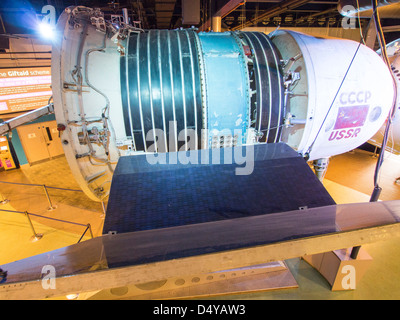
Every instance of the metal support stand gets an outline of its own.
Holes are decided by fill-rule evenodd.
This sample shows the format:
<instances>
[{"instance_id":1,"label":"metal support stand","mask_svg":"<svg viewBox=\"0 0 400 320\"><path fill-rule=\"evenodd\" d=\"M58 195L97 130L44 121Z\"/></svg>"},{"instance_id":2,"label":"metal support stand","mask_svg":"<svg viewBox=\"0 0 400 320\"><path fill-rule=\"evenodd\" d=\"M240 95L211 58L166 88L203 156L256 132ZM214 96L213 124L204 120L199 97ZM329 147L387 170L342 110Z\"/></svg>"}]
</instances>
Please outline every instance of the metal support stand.
<instances>
[{"instance_id":1,"label":"metal support stand","mask_svg":"<svg viewBox=\"0 0 400 320\"><path fill-rule=\"evenodd\" d=\"M382 188L378 186L375 186L372 194L370 200L370 202L377 202L379 198L380 194L382 190ZM356 259L358 255L359 251L361 247L362 246L356 246L352 248L351 255L349 256L353 259Z\"/></svg>"},{"instance_id":2,"label":"metal support stand","mask_svg":"<svg viewBox=\"0 0 400 320\"><path fill-rule=\"evenodd\" d=\"M2 194L1 195L0 193L1 197L0 205L3 205L9 203L10 200L4 198Z\"/></svg>"},{"instance_id":3,"label":"metal support stand","mask_svg":"<svg viewBox=\"0 0 400 320\"><path fill-rule=\"evenodd\" d=\"M53 204L52 203L46 187L47 186L43 185L44 191L46 195L47 199L49 203L49 206L48 211L51 211L56 209L57 207L58 206L53 206Z\"/></svg>"},{"instance_id":4,"label":"metal support stand","mask_svg":"<svg viewBox=\"0 0 400 320\"><path fill-rule=\"evenodd\" d=\"M356 259L358 255L359 251L361 247L362 246L355 246L354 248L353 246L350 256L352 259Z\"/></svg>"},{"instance_id":5,"label":"metal support stand","mask_svg":"<svg viewBox=\"0 0 400 320\"><path fill-rule=\"evenodd\" d=\"M91 237L93 240L93 235L90 223L86 225L88 226L87 227L82 235L78 241L78 243L80 243L87 231L88 230L89 230Z\"/></svg>"},{"instance_id":6,"label":"metal support stand","mask_svg":"<svg viewBox=\"0 0 400 320\"><path fill-rule=\"evenodd\" d=\"M320 181L322 182L324 178L329 162L329 158L320 158L322 159L314 160L313 164L315 172L315 173Z\"/></svg>"},{"instance_id":7,"label":"metal support stand","mask_svg":"<svg viewBox=\"0 0 400 320\"><path fill-rule=\"evenodd\" d=\"M101 214L100 218L104 219L106 214L106 207L104 201L101 201L102 208L103 212L103 214Z\"/></svg>"},{"instance_id":8,"label":"metal support stand","mask_svg":"<svg viewBox=\"0 0 400 320\"><path fill-rule=\"evenodd\" d=\"M33 242L40 240L43 236L43 234L40 234L36 233L36 232L33 225L31 220L27 211L25 211L25 215L27 218L33 233L33 237L32 235L31 240Z\"/></svg>"},{"instance_id":9,"label":"metal support stand","mask_svg":"<svg viewBox=\"0 0 400 320\"><path fill-rule=\"evenodd\" d=\"M379 147L375 146L374 152L372 156L374 158L378 158L377 150L378 148Z\"/></svg>"}]
</instances>

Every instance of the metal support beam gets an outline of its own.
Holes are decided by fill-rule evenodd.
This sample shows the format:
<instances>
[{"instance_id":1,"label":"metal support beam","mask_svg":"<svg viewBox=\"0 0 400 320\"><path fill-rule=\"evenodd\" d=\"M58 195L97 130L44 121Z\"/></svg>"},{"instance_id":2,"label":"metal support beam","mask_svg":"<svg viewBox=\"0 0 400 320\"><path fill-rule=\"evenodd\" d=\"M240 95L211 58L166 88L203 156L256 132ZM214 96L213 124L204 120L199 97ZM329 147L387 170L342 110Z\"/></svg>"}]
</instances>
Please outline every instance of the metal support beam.
<instances>
[{"instance_id":1,"label":"metal support beam","mask_svg":"<svg viewBox=\"0 0 400 320\"><path fill-rule=\"evenodd\" d=\"M219 16L224 17L240 6L245 4L246 0L230 0L221 8L213 15L215 16Z\"/></svg>"},{"instance_id":2,"label":"metal support beam","mask_svg":"<svg viewBox=\"0 0 400 320\"><path fill-rule=\"evenodd\" d=\"M204 31L208 29L208 27L214 28L212 25L212 21L214 17L218 17L219 19L220 20L236 9L242 5L247 1L245 0L230 0L221 8L216 12L213 15L212 19L208 19L199 29L200 31Z\"/></svg>"},{"instance_id":3,"label":"metal support beam","mask_svg":"<svg viewBox=\"0 0 400 320\"><path fill-rule=\"evenodd\" d=\"M400 25L395 25L391 26L386 26L382 28L383 30L383 32L396 32L400 31Z\"/></svg>"},{"instance_id":4,"label":"metal support beam","mask_svg":"<svg viewBox=\"0 0 400 320\"><path fill-rule=\"evenodd\" d=\"M372 19L371 18L365 39L365 45L374 50L376 41L377 39L377 33L374 20Z\"/></svg>"},{"instance_id":5,"label":"metal support beam","mask_svg":"<svg viewBox=\"0 0 400 320\"><path fill-rule=\"evenodd\" d=\"M221 16L213 16L212 18L212 22L211 27L212 31L217 32L221 32Z\"/></svg>"},{"instance_id":6,"label":"metal support beam","mask_svg":"<svg viewBox=\"0 0 400 320\"><path fill-rule=\"evenodd\" d=\"M261 14L254 18L245 22L245 23L232 28L232 30L238 30L247 27L251 26L264 19L276 16L285 12L291 9L293 9L303 5L310 2L312 0L284 0L279 3L275 5L270 9Z\"/></svg>"},{"instance_id":7,"label":"metal support beam","mask_svg":"<svg viewBox=\"0 0 400 320\"><path fill-rule=\"evenodd\" d=\"M328 14L333 12L337 12L337 8L335 7L336 8L331 8L326 10L314 13L307 16L302 17L295 20L295 23L299 23L305 21L306 21L310 18L314 18L318 16Z\"/></svg>"},{"instance_id":8,"label":"metal support beam","mask_svg":"<svg viewBox=\"0 0 400 320\"><path fill-rule=\"evenodd\" d=\"M51 104L26 113L20 116L11 119L2 123L0 123L0 135L3 135L11 131L17 127L26 123L30 122L48 114L54 113L54 107L52 103Z\"/></svg>"},{"instance_id":9,"label":"metal support beam","mask_svg":"<svg viewBox=\"0 0 400 320\"><path fill-rule=\"evenodd\" d=\"M155 10L157 22L157 28L162 29L168 29L170 25L176 2L176 0L168 0L166 1L156 0L155 5Z\"/></svg>"}]
</instances>

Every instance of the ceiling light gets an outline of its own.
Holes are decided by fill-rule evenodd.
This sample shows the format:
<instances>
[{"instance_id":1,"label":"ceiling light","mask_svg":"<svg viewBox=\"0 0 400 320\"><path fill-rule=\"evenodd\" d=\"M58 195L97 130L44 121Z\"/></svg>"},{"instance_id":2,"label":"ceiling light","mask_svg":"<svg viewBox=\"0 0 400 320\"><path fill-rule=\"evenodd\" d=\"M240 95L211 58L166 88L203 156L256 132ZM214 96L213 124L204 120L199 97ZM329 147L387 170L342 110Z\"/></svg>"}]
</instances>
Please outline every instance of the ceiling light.
<instances>
[{"instance_id":1,"label":"ceiling light","mask_svg":"<svg viewBox=\"0 0 400 320\"><path fill-rule=\"evenodd\" d=\"M38 26L38 29L42 37L48 39L53 39L54 37L55 32L54 31L54 27L48 23L44 22L40 22Z\"/></svg>"}]
</instances>

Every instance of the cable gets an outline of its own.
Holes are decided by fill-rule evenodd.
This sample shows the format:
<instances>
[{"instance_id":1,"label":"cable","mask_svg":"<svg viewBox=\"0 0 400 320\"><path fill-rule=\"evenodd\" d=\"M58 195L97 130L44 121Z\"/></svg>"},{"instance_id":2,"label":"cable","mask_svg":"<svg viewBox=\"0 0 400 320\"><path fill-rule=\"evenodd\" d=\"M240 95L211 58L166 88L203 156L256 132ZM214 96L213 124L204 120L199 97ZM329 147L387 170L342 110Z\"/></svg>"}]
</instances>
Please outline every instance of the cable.
<instances>
[{"instance_id":1,"label":"cable","mask_svg":"<svg viewBox=\"0 0 400 320\"><path fill-rule=\"evenodd\" d=\"M362 31L360 16L360 11L359 0L356 0L357 6L357 14L358 18L359 28L361 39L364 45L366 45L364 37Z\"/></svg>"},{"instance_id":2,"label":"cable","mask_svg":"<svg viewBox=\"0 0 400 320\"><path fill-rule=\"evenodd\" d=\"M394 93L392 108L388 117L382 141L381 150L377 162L374 175L374 190L371 196L370 201L377 201L379 197L381 190L378 183L378 178L382 164L384 160L384 154L386 147L391 125L393 120L396 109L397 99L397 83L387 55L385 39L383 34L378 11L378 7L377 0L372 0L373 13L372 17L375 23L379 45L381 50L381 55L389 70L393 81Z\"/></svg>"},{"instance_id":3,"label":"cable","mask_svg":"<svg viewBox=\"0 0 400 320\"><path fill-rule=\"evenodd\" d=\"M377 0L372 0L373 13L372 18L374 22L377 33L378 40L381 51L381 55L388 68L393 80L394 93L393 102L392 108L388 117L384 135L382 140L381 151L378 157L374 175L374 189L371 195L370 202L374 202L378 201L382 188L378 184L378 179L380 170L383 162L386 146L391 124L396 110L397 94L397 84L387 55L385 39L383 34L378 11L377 6ZM358 254L361 247L357 246L352 248L350 256L352 259L356 259Z\"/></svg>"}]
</instances>

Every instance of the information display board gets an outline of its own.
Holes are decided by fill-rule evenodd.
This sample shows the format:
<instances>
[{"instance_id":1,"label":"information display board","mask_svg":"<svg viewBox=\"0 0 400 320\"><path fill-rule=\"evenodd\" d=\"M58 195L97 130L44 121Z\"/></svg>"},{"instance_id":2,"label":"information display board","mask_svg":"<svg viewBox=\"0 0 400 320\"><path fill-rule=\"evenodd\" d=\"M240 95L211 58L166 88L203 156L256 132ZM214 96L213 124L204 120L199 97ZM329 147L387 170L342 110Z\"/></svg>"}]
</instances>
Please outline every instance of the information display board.
<instances>
[{"instance_id":1,"label":"information display board","mask_svg":"<svg viewBox=\"0 0 400 320\"><path fill-rule=\"evenodd\" d=\"M0 114L12 113L17 112L33 110L48 104L48 101L52 94L51 87L51 67L30 67L27 68L0 69Z\"/></svg>"}]
</instances>

